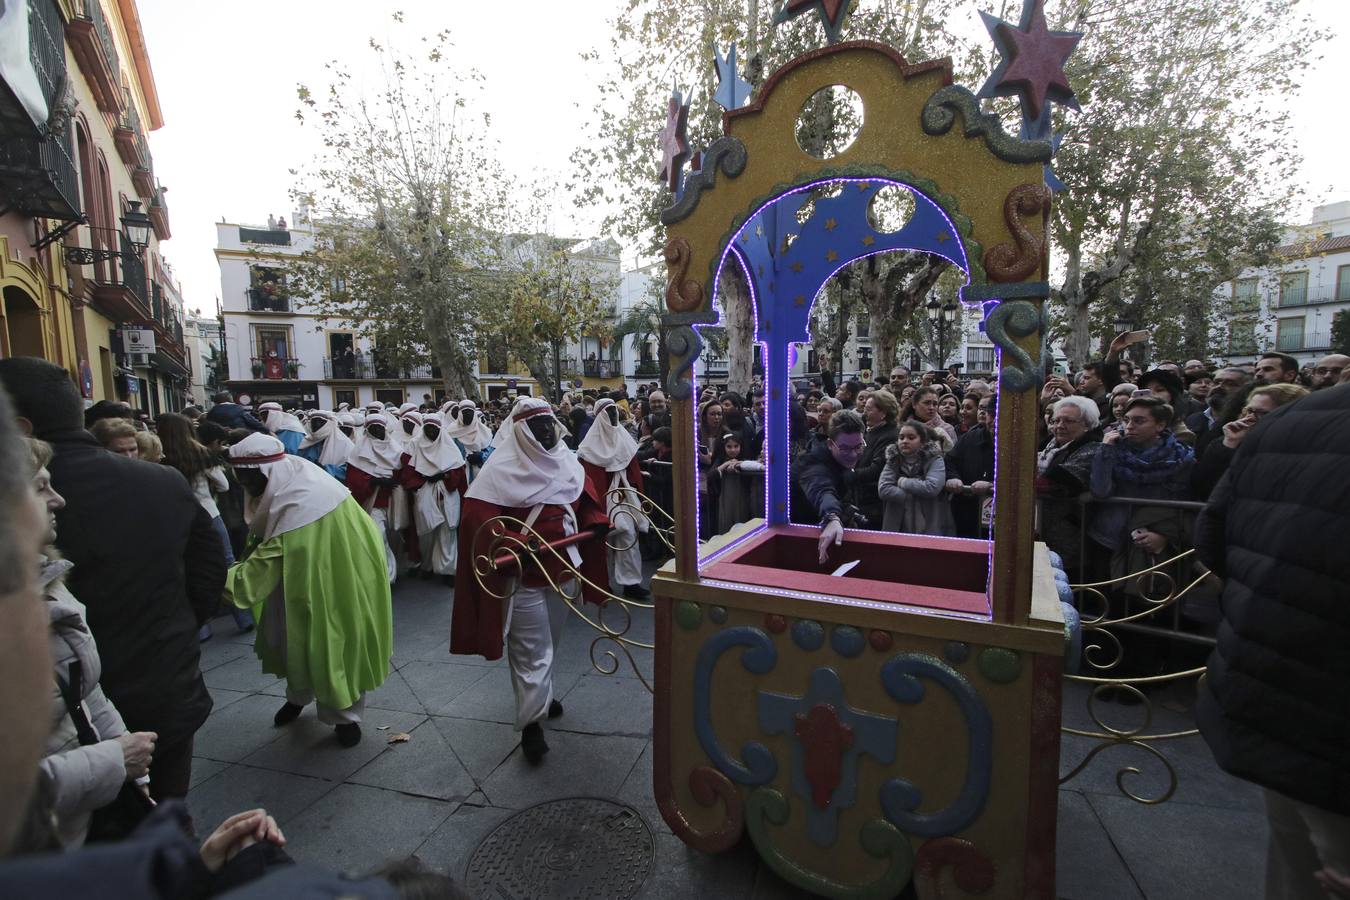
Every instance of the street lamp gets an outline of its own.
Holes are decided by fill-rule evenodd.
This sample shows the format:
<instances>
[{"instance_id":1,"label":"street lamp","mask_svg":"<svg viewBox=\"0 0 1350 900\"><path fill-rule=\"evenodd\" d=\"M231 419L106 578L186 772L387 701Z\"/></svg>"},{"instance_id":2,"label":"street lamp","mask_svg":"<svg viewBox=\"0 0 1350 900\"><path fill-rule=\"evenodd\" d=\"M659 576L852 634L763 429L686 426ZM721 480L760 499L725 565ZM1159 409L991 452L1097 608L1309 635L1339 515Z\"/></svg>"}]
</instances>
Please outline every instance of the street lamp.
<instances>
[{"instance_id":1,"label":"street lamp","mask_svg":"<svg viewBox=\"0 0 1350 900\"><path fill-rule=\"evenodd\" d=\"M152 225L151 221L147 214L141 211L139 201L128 201L128 209L121 219L123 229L122 233L131 247L131 254L118 249L109 248L66 246L65 257L68 263L85 265L125 257L139 258L149 244L149 235Z\"/></svg>"},{"instance_id":2,"label":"street lamp","mask_svg":"<svg viewBox=\"0 0 1350 900\"><path fill-rule=\"evenodd\" d=\"M945 343L947 327L955 321L959 309L954 301L942 305L935 296L925 305L926 314L936 329L939 346L939 363L938 368L942 368L946 359L946 350Z\"/></svg>"}]
</instances>

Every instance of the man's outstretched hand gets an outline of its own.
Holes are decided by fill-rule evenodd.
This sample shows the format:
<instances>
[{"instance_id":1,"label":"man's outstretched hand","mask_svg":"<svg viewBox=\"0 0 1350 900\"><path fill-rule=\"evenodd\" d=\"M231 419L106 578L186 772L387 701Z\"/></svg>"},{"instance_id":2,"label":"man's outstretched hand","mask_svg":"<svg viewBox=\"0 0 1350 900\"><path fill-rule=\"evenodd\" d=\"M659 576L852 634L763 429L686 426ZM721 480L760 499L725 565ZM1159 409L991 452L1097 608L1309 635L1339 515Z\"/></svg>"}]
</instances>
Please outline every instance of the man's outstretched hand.
<instances>
[{"instance_id":1,"label":"man's outstretched hand","mask_svg":"<svg viewBox=\"0 0 1350 900\"><path fill-rule=\"evenodd\" d=\"M832 518L822 528L818 543L818 560L821 565L827 564L830 545L838 546L842 544L844 530L842 524L838 518Z\"/></svg>"},{"instance_id":2,"label":"man's outstretched hand","mask_svg":"<svg viewBox=\"0 0 1350 900\"><path fill-rule=\"evenodd\" d=\"M227 819L206 839L201 848L201 856L204 866L213 874L219 871L223 865L244 849L265 840L282 847L287 841L273 818L260 808L239 813Z\"/></svg>"}]
</instances>

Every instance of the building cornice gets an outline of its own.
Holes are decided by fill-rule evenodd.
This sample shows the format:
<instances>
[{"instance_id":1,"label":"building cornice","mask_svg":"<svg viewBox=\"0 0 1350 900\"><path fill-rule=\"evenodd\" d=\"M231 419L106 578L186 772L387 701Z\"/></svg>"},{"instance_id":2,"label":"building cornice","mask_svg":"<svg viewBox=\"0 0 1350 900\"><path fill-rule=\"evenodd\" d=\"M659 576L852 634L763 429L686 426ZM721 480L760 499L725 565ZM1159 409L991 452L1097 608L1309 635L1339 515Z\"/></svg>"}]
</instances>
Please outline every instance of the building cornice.
<instances>
[{"instance_id":1,"label":"building cornice","mask_svg":"<svg viewBox=\"0 0 1350 900\"><path fill-rule=\"evenodd\" d=\"M152 131L163 127L164 122L157 91L143 32L135 0L118 0L119 12L132 56L145 105L148 122L148 129Z\"/></svg>"}]
</instances>

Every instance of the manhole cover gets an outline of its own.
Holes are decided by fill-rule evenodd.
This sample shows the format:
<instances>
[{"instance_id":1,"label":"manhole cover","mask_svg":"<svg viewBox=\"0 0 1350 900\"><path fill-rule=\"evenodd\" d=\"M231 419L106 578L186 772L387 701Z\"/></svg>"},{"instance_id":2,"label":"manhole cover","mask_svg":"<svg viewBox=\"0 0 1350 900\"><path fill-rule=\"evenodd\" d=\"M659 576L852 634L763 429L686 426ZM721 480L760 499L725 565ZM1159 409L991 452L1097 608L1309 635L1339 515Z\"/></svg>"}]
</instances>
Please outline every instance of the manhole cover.
<instances>
[{"instance_id":1,"label":"manhole cover","mask_svg":"<svg viewBox=\"0 0 1350 900\"><path fill-rule=\"evenodd\" d=\"M543 803L518 813L501 824L479 844L469 860L465 881L472 897L517 900L535 900L613 898L620 900L634 896L650 873L654 852L653 836L639 813L630 807L594 798L573 798Z\"/></svg>"}]
</instances>

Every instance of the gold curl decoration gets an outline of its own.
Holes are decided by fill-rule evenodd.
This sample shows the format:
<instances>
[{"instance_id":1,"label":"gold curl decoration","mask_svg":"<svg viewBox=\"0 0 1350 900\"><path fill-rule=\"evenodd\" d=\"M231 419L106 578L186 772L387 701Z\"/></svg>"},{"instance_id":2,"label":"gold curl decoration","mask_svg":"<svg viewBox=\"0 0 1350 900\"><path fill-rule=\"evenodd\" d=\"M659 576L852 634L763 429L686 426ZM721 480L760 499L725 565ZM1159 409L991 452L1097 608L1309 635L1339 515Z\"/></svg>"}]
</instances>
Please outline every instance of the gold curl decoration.
<instances>
[{"instance_id":1,"label":"gold curl decoration","mask_svg":"<svg viewBox=\"0 0 1350 900\"><path fill-rule=\"evenodd\" d=\"M607 668L596 660L598 646L609 641L626 657L636 676L650 693L654 688L643 674L629 648L654 651L655 644L636 640L626 636L633 623L631 608L653 609L655 605L614 594L587 578L559 548L553 546L529 524L513 516L499 516L487 521L475 536L473 544L473 569L478 586L491 597L507 600L513 594L516 574L524 569L526 559L537 560L541 554L550 553L570 576L562 585L542 564L539 571L572 612L600 634L591 641L590 656L593 665L601 674L613 675L619 670L619 658L612 649L604 649L602 657L613 664ZM605 597L595 620L591 618L581 609L582 593L586 586ZM622 628L613 628L605 622L605 611L616 606L624 612ZM494 577L506 579L507 589L500 594L486 584ZM504 556L509 558L508 566L498 567L496 560ZM487 550L480 552L482 540L487 537Z\"/></svg>"},{"instance_id":2,"label":"gold curl decoration","mask_svg":"<svg viewBox=\"0 0 1350 900\"><path fill-rule=\"evenodd\" d=\"M624 547L616 547L606 541L607 546L616 552L624 552L637 544L637 524L645 519L652 530L672 554L675 552L674 539L675 519L648 496L632 487L617 487L609 490L606 495L606 501L611 521L615 521L622 516L626 516L634 522L634 538ZM663 520L663 524L658 524L658 519Z\"/></svg>"}]
</instances>

